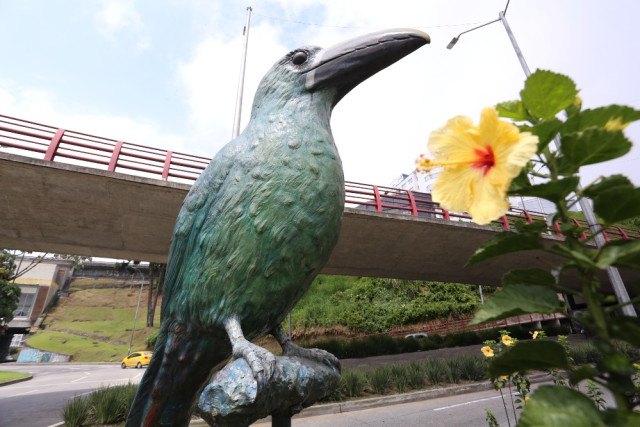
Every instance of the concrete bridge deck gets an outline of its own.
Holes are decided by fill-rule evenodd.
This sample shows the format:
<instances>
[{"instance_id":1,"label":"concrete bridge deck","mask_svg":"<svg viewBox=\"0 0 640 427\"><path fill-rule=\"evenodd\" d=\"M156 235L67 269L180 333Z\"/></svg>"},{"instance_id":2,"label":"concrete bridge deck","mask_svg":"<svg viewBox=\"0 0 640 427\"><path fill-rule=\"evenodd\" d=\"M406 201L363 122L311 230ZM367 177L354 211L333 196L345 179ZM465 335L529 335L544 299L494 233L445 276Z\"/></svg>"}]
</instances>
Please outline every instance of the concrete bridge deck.
<instances>
[{"instance_id":1,"label":"concrete bridge deck","mask_svg":"<svg viewBox=\"0 0 640 427\"><path fill-rule=\"evenodd\" d=\"M183 199L191 185L129 175L0 152L0 246L12 249L160 262L166 262L173 227ZM542 251L526 251L494 259L472 267L464 268L466 261L479 245L502 229L489 226L480 226L470 223L353 208L346 208L339 242L323 272L327 274L431 280L486 285L499 285L501 276L510 269L541 267L558 260ZM640 280L640 271L621 271L625 283L630 284ZM550 245L558 239L554 234L544 237Z\"/></svg>"}]
</instances>

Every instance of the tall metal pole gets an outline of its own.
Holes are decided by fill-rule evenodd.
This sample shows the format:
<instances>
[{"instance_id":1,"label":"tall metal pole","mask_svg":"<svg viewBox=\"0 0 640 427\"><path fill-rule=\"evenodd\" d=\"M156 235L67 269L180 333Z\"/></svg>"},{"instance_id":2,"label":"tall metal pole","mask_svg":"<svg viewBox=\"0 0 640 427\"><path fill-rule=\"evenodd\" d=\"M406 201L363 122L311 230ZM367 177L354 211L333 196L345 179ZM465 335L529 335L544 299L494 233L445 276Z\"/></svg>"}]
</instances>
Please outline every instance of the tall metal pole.
<instances>
[{"instance_id":1,"label":"tall metal pole","mask_svg":"<svg viewBox=\"0 0 640 427\"><path fill-rule=\"evenodd\" d=\"M127 355L129 355L131 351L133 338L134 337L135 327L136 322L138 314L141 298L143 290L144 279L144 275L138 270L135 270L140 274L141 278L140 289L137 305L133 323L132 331L130 339L129 347L127 353Z\"/></svg>"},{"instance_id":2,"label":"tall metal pole","mask_svg":"<svg viewBox=\"0 0 640 427\"><path fill-rule=\"evenodd\" d=\"M237 91L236 108L234 117L234 121L232 133L232 139L237 137L240 132L240 125L243 94L245 71L247 52L249 34L250 18L252 10L251 6L247 6L247 17L246 24L243 31L244 39L240 71L240 77Z\"/></svg>"},{"instance_id":3,"label":"tall metal pole","mask_svg":"<svg viewBox=\"0 0 640 427\"><path fill-rule=\"evenodd\" d=\"M606 243L600 231L601 228L598 222L589 200L585 198L581 198L579 203L591 232L595 237L595 241L597 248L603 247ZM619 303L628 303L630 300L627 290L617 268L609 266L606 270L612 285L615 294ZM499 18L502 22L511 41L514 49L526 76L529 77L531 73L514 36L506 19L505 14L501 11L499 14ZM637 317L635 309L632 304L627 304L621 309L626 316ZM559 136L555 136L554 141L556 150L558 149L560 141ZM578 190L581 190L581 185L578 185Z\"/></svg>"}]
</instances>

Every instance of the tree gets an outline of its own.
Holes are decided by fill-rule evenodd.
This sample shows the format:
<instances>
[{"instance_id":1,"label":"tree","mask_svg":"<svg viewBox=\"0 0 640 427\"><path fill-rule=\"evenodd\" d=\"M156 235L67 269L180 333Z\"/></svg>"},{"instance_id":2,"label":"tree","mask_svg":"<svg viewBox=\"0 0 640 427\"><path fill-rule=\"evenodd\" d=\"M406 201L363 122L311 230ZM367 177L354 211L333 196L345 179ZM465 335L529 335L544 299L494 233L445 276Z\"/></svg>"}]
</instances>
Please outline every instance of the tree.
<instances>
[{"instance_id":1,"label":"tree","mask_svg":"<svg viewBox=\"0 0 640 427\"><path fill-rule=\"evenodd\" d=\"M15 270L15 256L3 249L0 253L0 335L4 334L8 324L13 318L13 314L17 307L21 292L19 286L11 281L15 278L14 272Z\"/></svg>"},{"instance_id":2,"label":"tree","mask_svg":"<svg viewBox=\"0 0 640 427\"><path fill-rule=\"evenodd\" d=\"M150 277L149 278L148 300L147 317L147 327L153 327L154 323L154 317L159 295L162 293L164 283L166 268L166 264L150 263L149 270Z\"/></svg>"}]
</instances>

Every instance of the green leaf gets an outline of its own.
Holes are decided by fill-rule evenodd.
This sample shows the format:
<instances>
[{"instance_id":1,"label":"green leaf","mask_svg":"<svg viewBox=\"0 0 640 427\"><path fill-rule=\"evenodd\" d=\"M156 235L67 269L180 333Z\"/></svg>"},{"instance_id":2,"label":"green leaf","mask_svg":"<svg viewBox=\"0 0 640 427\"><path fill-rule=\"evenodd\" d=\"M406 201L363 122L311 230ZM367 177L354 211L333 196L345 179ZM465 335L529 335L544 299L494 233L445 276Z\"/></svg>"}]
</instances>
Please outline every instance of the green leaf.
<instances>
[{"instance_id":1,"label":"green leaf","mask_svg":"<svg viewBox=\"0 0 640 427\"><path fill-rule=\"evenodd\" d=\"M483 243L475 252L466 264L468 266L476 264L484 260L501 255L519 251L534 249L544 249L542 238L538 233L515 233L506 231L498 234L491 239Z\"/></svg>"},{"instance_id":2,"label":"green leaf","mask_svg":"<svg viewBox=\"0 0 640 427\"><path fill-rule=\"evenodd\" d=\"M592 257L596 255L596 251L591 249L573 249L560 244L556 244L551 247L551 252L555 253L564 257L566 257L584 267L591 268L597 268L596 264Z\"/></svg>"},{"instance_id":3,"label":"green leaf","mask_svg":"<svg viewBox=\"0 0 640 427\"><path fill-rule=\"evenodd\" d=\"M633 189L634 186L630 180L625 176L620 174L616 174L606 177L602 178L597 184L590 185L582 190L582 194L590 198L596 197L601 193L607 191L621 188L626 189Z\"/></svg>"},{"instance_id":4,"label":"green leaf","mask_svg":"<svg viewBox=\"0 0 640 427\"><path fill-rule=\"evenodd\" d=\"M640 425L640 413L636 412L623 411L611 409L608 409L604 414L604 419L607 426L612 427L632 427Z\"/></svg>"},{"instance_id":5,"label":"green leaf","mask_svg":"<svg viewBox=\"0 0 640 427\"><path fill-rule=\"evenodd\" d=\"M580 133L574 133L563 137L560 148L564 158L572 165L576 167L607 161L620 157L629 152L631 148L632 144L624 135L621 131L609 131L602 129L592 128Z\"/></svg>"},{"instance_id":6,"label":"green leaf","mask_svg":"<svg viewBox=\"0 0 640 427\"><path fill-rule=\"evenodd\" d=\"M599 268L604 269L612 265L623 267L640 268L640 240L620 240L611 242L603 247L595 265Z\"/></svg>"},{"instance_id":7,"label":"green leaf","mask_svg":"<svg viewBox=\"0 0 640 427\"><path fill-rule=\"evenodd\" d=\"M576 97L571 105L565 109L565 113L566 112L568 117L572 117L579 113L581 113L580 112L582 108L582 101L580 97L576 96Z\"/></svg>"},{"instance_id":8,"label":"green leaf","mask_svg":"<svg viewBox=\"0 0 640 427\"><path fill-rule=\"evenodd\" d=\"M547 271L537 268L532 269L516 270L512 270L504 274L502 278L502 282L503 286L518 285L531 285L554 286L556 281L553 275Z\"/></svg>"},{"instance_id":9,"label":"green leaf","mask_svg":"<svg viewBox=\"0 0 640 427\"><path fill-rule=\"evenodd\" d=\"M579 167L572 164L569 159L561 155L558 155L556 163L557 172L559 176L571 176L579 172Z\"/></svg>"},{"instance_id":10,"label":"green leaf","mask_svg":"<svg viewBox=\"0 0 640 427\"><path fill-rule=\"evenodd\" d=\"M488 368L488 375L492 378L497 378L502 375L509 375L517 372L529 370L541 370L557 368L562 369L567 369L569 365L565 352L561 344L553 341L535 340L534 341L518 342L512 347L501 355L497 356L492 359Z\"/></svg>"},{"instance_id":11,"label":"green leaf","mask_svg":"<svg viewBox=\"0 0 640 427\"><path fill-rule=\"evenodd\" d=\"M538 136L539 141L537 153L540 154L547 146L553 139L558 133L563 123L555 117L550 120L543 121L535 125L532 129L532 133Z\"/></svg>"},{"instance_id":12,"label":"green leaf","mask_svg":"<svg viewBox=\"0 0 640 427\"><path fill-rule=\"evenodd\" d=\"M640 319L636 317L630 317L625 316L621 317L614 317L608 322L609 328L612 338L614 338L628 342L637 348L640 348Z\"/></svg>"},{"instance_id":13,"label":"green leaf","mask_svg":"<svg viewBox=\"0 0 640 427\"><path fill-rule=\"evenodd\" d=\"M529 174L530 166L529 168L530 163L521 170L518 176L513 179L510 185L509 190L509 194L513 193L517 194L520 189L526 188L531 186L531 183L529 179Z\"/></svg>"},{"instance_id":14,"label":"green leaf","mask_svg":"<svg viewBox=\"0 0 640 427\"><path fill-rule=\"evenodd\" d=\"M552 427L573 427L606 426L598 409L590 399L578 391L562 386L542 385L531 396L521 415L518 426L527 427L541 426Z\"/></svg>"},{"instance_id":15,"label":"green leaf","mask_svg":"<svg viewBox=\"0 0 640 427\"><path fill-rule=\"evenodd\" d=\"M548 287L544 286L529 284L512 284L498 290L480 306L469 325L473 325L503 319L517 315L533 313L560 313L564 312L564 305L558 298L557 292Z\"/></svg>"},{"instance_id":16,"label":"green leaf","mask_svg":"<svg viewBox=\"0 0 640 427\"><path fill-rule=\"evenodd\" d=\"M575 190L579 182L579 177L575 176L572 177L537 185L534 185L520 190L517 195L536 197L543 198L553 202L557 203L564 199Z\"/></svg>"},{"instance_id":17,"label":"green leaf","mask_svg":"<svg viewBox=\"0 0 640 427\"><path fill-rule=\"evenodd\" d=\"M616 373L625 376L635 373L635 369L624 354L618 353L608 354L603 355L602 360L596 365L603 371Z\"/></svg>"},{"instance_id":18,"label":"green leaf","mask_svg":"<svg viewBox=\"0 0 640 427\"><path fill-rule=\"evenodd\" d=\"M515 221L514 227L518 232L523 233L543 233L547 231L547 226L545 221L537 220L530 223L523 221Z\"/></svg>"},{"instance_id":19,"label":"green leaf","mask_svg":"<svg viewBox=\"0 0 640 427\"><path fill-rule=\"evenodd\" d=\"M566 121L562 127L561 131L563 135L585 130L591 127L598 127L603 128L609 123L615 123L624 126L632 122L640 119L640 111L627 106L614 105L609 106L585 110L573 116Z\"/></svg>"},{"instance_id":20,"label":"green leaf","mask_svg":"<svg viewBox=\"0 0 640 427\"><path fill-rule=\"evenodd\" d=\"M500 103L496 105L496 109L498 112L500 117L510 118L516 121L524 121L529 120L524 107L520 100L513 100Z\"/></svg>"},{"instance_id":21,"label":"green leaf","mask_svg":"<svg viewBox=\"0 0 640 427\"><path fill-rule=\"evenodd\" d=\"M597 376L599 372L595 368L590 365L582 365L576 369L572 370L569 375L569 380L572 385L575 385L582 381L586 379L591 379Z\"/></svg>"},{"instance_id":22,"label":"green leaf","mask_svg":"<svg viewBox=\"0 0 640 427\"><path fill-rule=\"evenodd\" d=\"M543 70L538 70L527 78L524 89L520 93L525 108L533 115L546 120L551 119L562 110L572 105L578 92L575 83L567 76Z\"/></svg>"},{"instance_id":23,"label":"green leaf","mask_svg":"<svg viewBox=\"0 0 640 427\"><path fill-rule=\"evenodd\" d=\"M632 218L640 216L640 188L626 187L620 186L599 192L593 199L595 213L607 224L611 224Z\"/></svg>"}]
</instances>

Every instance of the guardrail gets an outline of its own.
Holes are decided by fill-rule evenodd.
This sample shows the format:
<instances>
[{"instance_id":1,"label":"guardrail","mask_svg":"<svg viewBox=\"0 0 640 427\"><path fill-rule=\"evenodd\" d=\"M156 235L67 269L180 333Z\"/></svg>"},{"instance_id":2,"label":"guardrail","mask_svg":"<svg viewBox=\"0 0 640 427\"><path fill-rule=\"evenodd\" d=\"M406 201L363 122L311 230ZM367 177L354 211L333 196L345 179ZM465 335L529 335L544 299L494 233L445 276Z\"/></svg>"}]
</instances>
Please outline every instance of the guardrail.
<instances>
[{"instance_id":1,"label":"guardrail","mask_svg":"<svg viewBox=\"0 0 640 427\"><path fill-rule=\"evenodd\" d=\"M2 115L0 115L0 146L7 147L25 153L40 154L42 159L49 161L58 161L101 168L113 172L133 173L158 179L194 182L210 161L209 158L165 150L63 129Z\"/></svg>"},{"instance_id":2,"label":"guardrail","mask_svg":"<svg viewBox=\"0 0 640 427\"><path fill-rule=\"evenodd\" d=\"M210 162L210 158L170 151L58 128L0 114L0 149L49 161L68 163L111 171L144 176L157 179L189 183L193 183ZM383 212L401 213L419 217L437 218L449 221L471 221L471 217L466 213L451 212L441 208L438 203L432 201L430 193L425 193L389 187L351 182L345 182L346 206ZM513 227L516 221L535 222L540 221L546 223L546 214L514 207L511 207L504 217L492 223L507 230ZM622 239L640 239L640 231L619 227L608 227L602 232L605 240ZM591 233L585 221L573 220L575 225L584 230L582 238L586 240ZM556 223L549 230L559 235L560 224Z\"/></svg>"}]
</instances>

